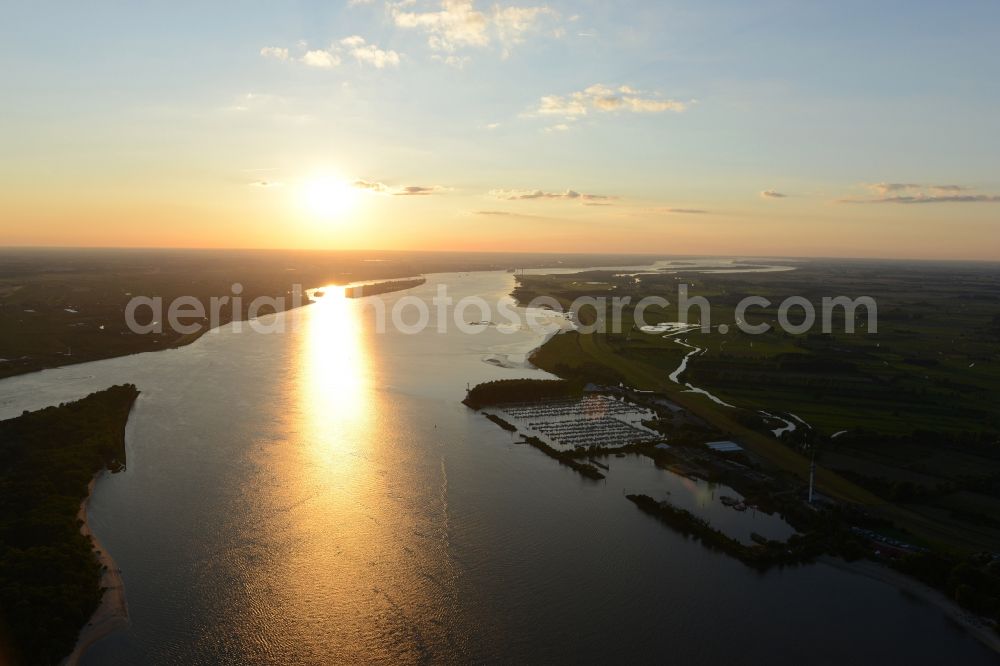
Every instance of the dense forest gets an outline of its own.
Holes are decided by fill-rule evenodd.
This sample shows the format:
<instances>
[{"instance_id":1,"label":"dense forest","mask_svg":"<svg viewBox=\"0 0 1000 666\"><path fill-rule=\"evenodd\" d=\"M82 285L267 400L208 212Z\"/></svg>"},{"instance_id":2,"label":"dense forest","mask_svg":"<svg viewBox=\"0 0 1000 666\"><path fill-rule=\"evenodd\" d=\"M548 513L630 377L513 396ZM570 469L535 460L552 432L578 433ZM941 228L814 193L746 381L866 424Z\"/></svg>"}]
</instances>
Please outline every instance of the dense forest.
<instances>
[{"instance_id":1,"label":"dense forest","mask_svg":"<svg viewBox=\"0 0 1000 666\"><path fill-rule=\"evenodd\" d=\"M73 649L78 633L101 601L100 568L89 539L81 533L77 515L93 475L103 469L121 470L125 460L124 436L126 420L139 391L132 385L122 385L92 394L76 402L24 413L20 417L0 422L0 637L10 643L1 653L10 661L31 664L55 664Z\"/></svg>"},{"instance_id":2,"label":"dense forest","mask_svg":"<svg viewBox=\"0 0 1000 666\"><path fill-rule=\"evenodd\" d=\"M581 384L559 380L509 379L492 381L480 384L471 389L463 402L468 406L477 409L490 405L537 401L547 399L578 397L582 394Z\"/></svg>"}]
</instances>

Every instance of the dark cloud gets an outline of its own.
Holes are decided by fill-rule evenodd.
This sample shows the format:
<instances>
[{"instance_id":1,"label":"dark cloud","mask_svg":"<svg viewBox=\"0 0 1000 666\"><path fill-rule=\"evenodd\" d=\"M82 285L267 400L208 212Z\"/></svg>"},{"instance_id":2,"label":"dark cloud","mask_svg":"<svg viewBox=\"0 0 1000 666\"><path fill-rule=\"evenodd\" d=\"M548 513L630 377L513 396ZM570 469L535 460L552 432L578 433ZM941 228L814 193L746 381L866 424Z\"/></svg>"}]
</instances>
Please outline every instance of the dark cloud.
<instances>
[{"instance_id":1,"label":"dark cloud","mask_svg":"<svg viewBox=\"0 0 1000 666\"><path fill-rule=\"evenodd\" d=\"M390 194L397 196L420 196L436 194L444 191L446 189L439 186L406 186L394 188L380 182L374 181L357 180L351 185L356 188L374 192Z\"/></svg>"},{"instance_id":2,"label":"dark cloud","mask_svg":"<svg viewBox=\"0 0 1000 666\"><path fill-rule=\"evenodd\" d=\"M493 190L490 194L498 199L514 201L519 200L577 200L583 202L609 202L620 198L616 196L582 193L572 190L567 190L563 192L546 192L542 190Z\"/></svg>"},{"instance_id":3,"label":"dark cloud","mask_svg":"<svg viewBox=\"0 0 1000 666\"><path fill-rule=\"evenodd\" d=\"M947 192L954 193L968 190L969 188L958 185L929 185L914 183L887 183L883 182L868 185L869 188L875 192L884 196L892 193L909 192L920 192L928 190L939 192Z\"/></svg>"},{"instance_id":4,"label":"dark cloud","mask_svg":"<svg viewBox=\"0 0 1000 666\"><path fill-rule=\"evenodd\" d=\"M399 196L422 196L436 194L440 192L442 188L438 186L406 186L401 188L392 194Z\"/></svg>"},{"instance_id":5,"label":"dark cloud","mask_svg":"<svg viewBox=\"0 0 1000 666\"><path fill-rule=\"evenodd\" d=\"M944 203L1000 203L1000 196L980 194L956 195L932 195L921 194L917 195L907 195L883 197L868 199L841 199L840 203L863 204L921 204Z\"/></svg>"},{"instance_id":6,"label":"dark cloud","mask_svg":"<svg viewBox=\"0 0 1000 666\"><path fill-rule=\"evenodd\" d=\"M875 190L882 193L884 193L904 191L912 189L918 189L922 187L920 184L904 183L878 183L868 186Z\"/></svg>"},{"instance_id":7,"label":"dark cloud","mask_svg":"<svg viewBox=\"0 0 1000 666\"><path fill-rule=\"evenodd\" d=\"M760 193L761 198L785 198L789 195L771 190L765 190Z\"/></svg>"},{"instance_id":8,"label":"dark cloud","mask_svg":"<svg viewBox=\"0 0 1000 666\"><path fill-rule=\"evenodd\" d=\"M933 185L913 183L889 183L883 182L866 185L876 196L867 198L855 197L840 199L839 203L864 204L921 204L944 203L1000 203L1000 196L970 192L970 187L952 184L941 184Z\"/></svg>"}]
</instances>

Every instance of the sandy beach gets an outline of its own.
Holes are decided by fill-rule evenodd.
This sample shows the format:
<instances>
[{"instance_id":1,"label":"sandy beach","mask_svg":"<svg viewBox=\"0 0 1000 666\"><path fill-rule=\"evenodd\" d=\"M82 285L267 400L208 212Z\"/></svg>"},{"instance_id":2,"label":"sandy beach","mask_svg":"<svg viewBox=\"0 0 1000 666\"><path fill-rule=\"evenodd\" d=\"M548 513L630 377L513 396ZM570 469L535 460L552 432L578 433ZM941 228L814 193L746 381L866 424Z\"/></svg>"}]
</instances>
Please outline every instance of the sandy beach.
<instances>
[{"instance_id":1,"label":"sandy beach","mask_svg":"<svg viewBox=\"0 0 1000 666\"><path fill-rule=\"evenodd\" d=\"M963 608L943 593L911 577L878 563L867 560L848 562L839 558L824 556L819 561L834 567L888 584L942 610L948 617L993 650L1000 654L1000 634L981 617Z\"/></svg>"},{"instance_id":2,"label":"sandy beach","mask_svg":"<svg viewBox=\"0 0 1000 666\"><path fill-rule=\"evenodd\" d=\"M89 525L87 511L91 495L98 477L107 472L103 471L95 475L89 484L87 497L81 502L78 517L82 522L81 533L90 538L102 567L101 585L105 590L100 604L86 625L82 628L73 651L63 662L63 666L76 666L87 649L96 642L114 631L128 626L128 614L124 586L117 565L92 532Z\"/></svg>"}]
</instances>

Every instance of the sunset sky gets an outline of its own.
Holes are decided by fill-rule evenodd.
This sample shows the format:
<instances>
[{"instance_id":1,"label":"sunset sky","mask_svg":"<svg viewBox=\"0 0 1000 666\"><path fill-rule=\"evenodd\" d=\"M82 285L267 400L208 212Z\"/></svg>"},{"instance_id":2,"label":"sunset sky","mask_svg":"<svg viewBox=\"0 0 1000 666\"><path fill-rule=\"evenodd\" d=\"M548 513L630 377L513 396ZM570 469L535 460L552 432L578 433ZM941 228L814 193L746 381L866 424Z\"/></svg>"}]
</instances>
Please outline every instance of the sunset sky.
<instances>
[{"instance_id":1,"label":"sunset sky","mask_svg":"<svg viewBox=\"0 0 1000 666\"><path fill-rule=\"evenodd\" d=\"M561 2L514 4L478 0L305 2L7 2L0 32L0 245L282 247L560 251L628 251L664 253L1000 259L1000 5L996 2Z\"/></svg>"}]
</instances>

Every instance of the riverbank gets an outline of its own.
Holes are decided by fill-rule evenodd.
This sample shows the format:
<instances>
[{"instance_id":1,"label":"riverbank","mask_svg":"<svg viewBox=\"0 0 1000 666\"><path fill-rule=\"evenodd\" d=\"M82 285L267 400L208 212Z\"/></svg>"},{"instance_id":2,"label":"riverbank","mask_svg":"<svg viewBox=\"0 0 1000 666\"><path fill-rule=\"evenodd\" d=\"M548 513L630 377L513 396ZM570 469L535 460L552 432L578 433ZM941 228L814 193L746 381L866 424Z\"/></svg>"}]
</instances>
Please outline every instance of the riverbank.
<instances>
[{"instance_id":1,"label":"riverbank","mask_svg":"<svg viewBox=\"0 0 1000 666\"><path fill-rule=\"evenodd\" d=\"M722 552L759 571L765 571L773 567L803 564L814 561L828 544L822 533L814 532L793 535L785 542L769 540L754 534L752 546L745 544L714 527L707 521L684 509L673 505L667 501L657 501L647 495L631 494L625 497L644 512L654 517L677 532L701 542L706 548Z\"/></svg>"},{"instance_id":2,"label":"riverbank","mask_svg":"<svg viewBox=\"0 0 1000 666\"><path fill-rule=\"evenodd\" d=\"M860 560L848 562L840 558L825 555L818 558L817 562L857 575L863 576L897 588L901 591L938 608L950 619L991 649L1000 654L1000 634L981 617L963 608L943 593L907 575L870 560Z\"/></svg>"},{"instance_id":3,"label":"riverbank","mask_svg":"<svg viewBox=\"0 0 1000 666\"><path fill-rule=\"evenodd\" d=\"M60 664L80 641L81 629L89 622L96 628L119 625L112 619L120 616L124 604L117 568L93 537L86 513L96 480L104 470L123 470L126 457L125 430L132 407L140 392L133 384L123 384L91 394L80 400L31 412L0 422L0 457L6 464L0 467L0 487L5 488L0 510L0 593L0 621L9 628L15 663Z\"/></svg>"},{"instance_id":4,"label":"riverbank","mask_svg":"<svg viewBox=\"0 0 1000 666\"><path fill-rule=\"evenodd\" d=\"M64 367L136 354L180 348L193 344L205 335L233 323L250 321L249 305L257 298L283 298L287 304L273 311L266 308L262 316L280 315L314 303L330 289L343 289L346 298L364 298L412 289L426 283L426 277L415 278L376 280L365 282L338 282L302 289L300 298L296 298L290 290L275 296L267 292L242 292L239 319L233 319L234 312L225 308L219 309L217 321L210 322L206 319L195 331L188 333L177 333L166 328L163 333L137 334L124 328L125 319L100 325L104 346L92 340L80 342L53 358L35 359L25 356L12 363L0 361L0 379L53 368ZM210 299L216 296L198 296L206 313L211 311ZM121 328L115 336L114 327ZM81 325L90 325L85 322L74 322ZM157 296L167 302L169 298ZM229 298L224 292L220 297ZM106 325L108 330L104 336Z\"/></svg>"},{"instance_id":5,"label":"riverbank","mask_svg":"<svg viewBox=\"0 0 1000 666\"><path fill-rule=\"evenodd\" d=\"M98 478L106 472L102 471L95 475L88 485L88 494L81 503L77 518L82 522L80 533L89 539L102 569L100 583L103 593L99 606L81 631L73 650L62 662L63 666L76 666L89 647L112 632L128 627L128 613L124 585L119 569L111 556L93 532L89 524L88 511L89 503Z\"/></svg>"},{"instance_id":6,"label":"riverbank","mask_svg":"<svg viewBox=\"0 0 1000 666\"><path fill-rule=\"evenodd\" d=\"M244 305L239 319L234 319L225 308L219 310L219 319L213 323L206 320L198 324L198 329L189 333L175 332L165 325L163 333L138 334L129 329L125 318L121 313L126 306L122 306L113 312L99 310L86 319L80 314L74 315L85 320L73 322L68 331L70 344L59 342L62 346L59 351L22 355L0 365L0 379L33 373L48 369L59 368L132 355L185 347L195 342L208 333L238 321L249 321L247 307L256 297L275 298L269 293L244 293L242 297ZM52 328L59 326L59 336L65 335L66 323L58 315L56 322L46 320L39 324L40 331L23 326L23 320L17 323L23 327L23 336L32 340L48 340L53 337ZM293 301L276 313L284 313L314 302L303 294L300 302ZM206 312L210 312L210 295L196 296ZM157 295L166 302L170 302L168 298ZM18 340L20 346L28 344ZM263 316L273 314L269 310ZM290 292L279 297L289 296ZM222 297L228 296L221 291Z\"/></svg>"}]
</instances>

